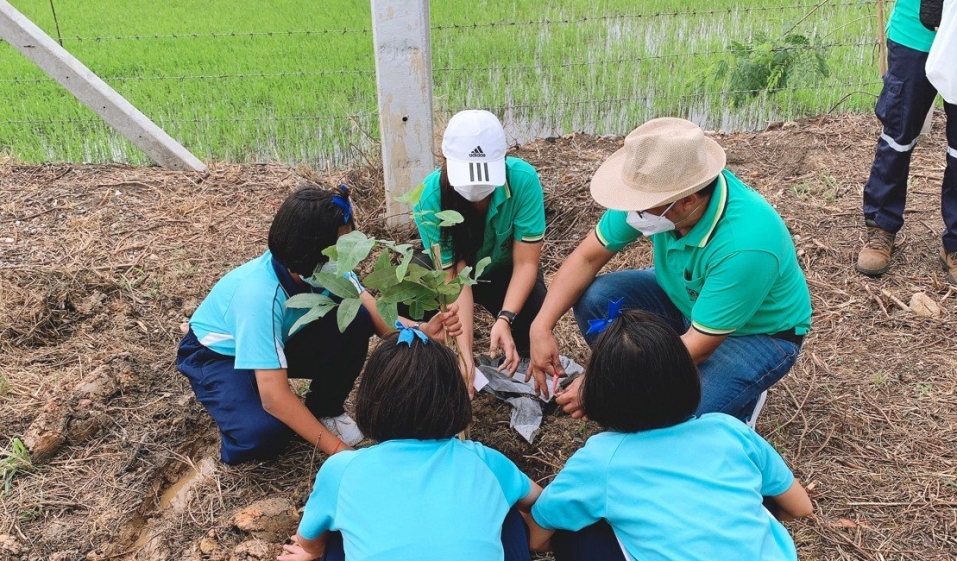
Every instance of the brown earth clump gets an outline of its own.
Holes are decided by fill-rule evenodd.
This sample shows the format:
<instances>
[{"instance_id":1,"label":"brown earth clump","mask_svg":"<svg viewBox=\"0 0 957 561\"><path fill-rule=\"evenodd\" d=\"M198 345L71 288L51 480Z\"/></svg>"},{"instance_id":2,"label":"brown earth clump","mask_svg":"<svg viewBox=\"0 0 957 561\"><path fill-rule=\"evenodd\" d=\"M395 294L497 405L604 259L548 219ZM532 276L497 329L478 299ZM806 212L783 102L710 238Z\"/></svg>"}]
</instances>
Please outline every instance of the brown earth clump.
<instances>
[{"instance_id":1,"label":"brown earth clump","mask_svg":"<svg viewBox=\"0 0 957 561\"><path fill-rule=\"evenodd\" d=\"M0 446L10 452L13 437L45 443L33 466L7 472L7 456L0 458L0 486L9 473L9 489L0 488L0 559L26 560L189 559L273 559L280 547L235 521L254 508L258 516L271 517L261 501L272 499L301 508L323 456L301 442L276 461L232 467L218 463L218 432L173 364L181 326L222 273L264 251L269 223L280 201L307 177L330 186L343 179L355 188L360 227L370 235L406 240L410 231L385 228L381 171L373 169L323 173L277 165L213 165L206 177L145 167L62 165L26 166L0 162ZM940 183L944 166L943 114L937 114L937 128L915 151L906 220L891 270L878 280L862 276L852 269L863 231L859 205L880 125L870 116L825 117L775 126L759 133L715 135L728 152L728 167L776 206L791 230L813 296L814 326L797 366L773 391L757 427L782 453L813 495L816 517L788 524L803 559L953 559L957 548L957 355L954 318L957 298L938 266ZM513 150L538 168L545 186L548 229L543 257L547 280L602 213L587 194L590 175L622 140L577 134L533 142ZM471 437L501 450L544 485L597 428L551 411L534 446L508 428L508 406L480 395ZM563 352L583 363L588 350L567 316L558 329ZM640 243L617 256L606 270L650 265L649 245ZM273 535L296 530L284 505L279 520L254 520ZM480 333L491 318L480 315Z\"/></svg>"}]
</instances>

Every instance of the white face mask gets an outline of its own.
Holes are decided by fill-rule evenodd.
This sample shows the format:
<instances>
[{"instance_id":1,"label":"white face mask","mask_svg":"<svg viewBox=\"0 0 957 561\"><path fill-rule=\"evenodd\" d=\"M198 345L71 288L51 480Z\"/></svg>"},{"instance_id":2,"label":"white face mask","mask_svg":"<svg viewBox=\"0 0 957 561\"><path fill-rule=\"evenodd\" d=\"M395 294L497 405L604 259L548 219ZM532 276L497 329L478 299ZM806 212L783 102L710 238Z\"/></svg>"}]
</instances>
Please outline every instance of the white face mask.
<instances>
[{"instance_id":1,"label":"white face mask","mask_svg":"<svg viewBox=\"0 0 957 561\"><path fill-rule=\"evenodd\" d=\"M465 199L471 202L477 202L483 200L494 192L497 186L493 185L463 185L459 186L453 186L453 189Z\"/></svg>"},{"instance_id":2,"label":"white face mask","mask_svg":"<svg viewBox=\"0 0 957 561\"><path fill-rule=\"evenodd\" d=\"M678 201L675 201L664 210L660 216L644 212L628 211L626 220L629 225L640 232L645 236L650 236L655 234L674 230L676 226L674 222L664 216L674 205Z\"/></svg>"}]
</instances>

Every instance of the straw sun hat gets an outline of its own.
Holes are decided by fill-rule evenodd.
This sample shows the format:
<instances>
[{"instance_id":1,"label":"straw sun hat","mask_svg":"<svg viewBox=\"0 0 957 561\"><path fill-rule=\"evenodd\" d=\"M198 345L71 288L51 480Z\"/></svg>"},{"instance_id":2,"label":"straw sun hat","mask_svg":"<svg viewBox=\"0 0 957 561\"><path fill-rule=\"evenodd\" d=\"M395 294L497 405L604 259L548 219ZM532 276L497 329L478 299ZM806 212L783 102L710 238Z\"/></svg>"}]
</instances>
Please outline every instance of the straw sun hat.
<instances>
[{"instance_id":1,"label":"straw sun hat","mask_svg":"<svg viewBox=\"0 0 957 561\"><path fill-rule=\"evenodd\" d=\"M641 211L667 204L696 192L708 185L726 166L726 154L717 142L705 136L701 128L692 122L677 118L658 118L647 122L631 132L625 139L624 146L613 154L601 165L592 178L590 189L595 202L607 208L618 210Z\"/></svg>"}]
</instances>

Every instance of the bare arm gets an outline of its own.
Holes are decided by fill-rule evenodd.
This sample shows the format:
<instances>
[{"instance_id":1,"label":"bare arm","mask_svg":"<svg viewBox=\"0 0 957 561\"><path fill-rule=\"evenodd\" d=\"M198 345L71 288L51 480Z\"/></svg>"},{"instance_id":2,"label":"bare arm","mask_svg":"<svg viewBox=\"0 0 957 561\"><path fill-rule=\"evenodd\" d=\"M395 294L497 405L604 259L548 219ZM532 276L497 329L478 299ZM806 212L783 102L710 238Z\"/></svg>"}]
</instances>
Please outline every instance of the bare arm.
<instances>
[{"instance_id":1,"label":"bare arm","mask_svg":"<svg viewBox=\"0 0 957 561\"><path fill-rule=\"evenodd\" d=\"M513 269L502 307L503 309L516 314L520 313L536 283L540 262L542 242L528 243L516 241L513 247ZM490 356L495 357L500 348L504 353L505 359L500 370L506 370L509 377L518 369L520 358L516 350L510 324L505 320L497 318L493 324L490 335Z\"/></svg>"},{"instance_id":2,"label":"bare arm","mask_svg":"<svg viewBox=\"0 0 957 561\"><path fill-rule=\"evenodd\" d=\"M289 386L287 371L283 369L276 369L266 370L256 369L255 374L263 407L266 411L288 426L297 434L307 441L316 445L325 453L330 455L345 449L352 449L327 430L292 391Z\"/></svg>"},{"instance_id":3,"label":"bare arm","mask_svg":"<svg viewBox=\"0 0 957 561\"><path fill-rule=\"evenodd\" d=\"M541 310L532 324L530 332L531 340L531 362L528 376L534 376L537 390L547 395L546 376L561 374L561 368L558 356L558 344L553 331L559 320L578 300L594 279L600 269L614 256L614 252L603 247L593 230L578 246L560 268L553 279Z\"/></svg>"},{"instance_id":4,"label":"bare arm","mask_svg":"<svg viewBox=\"0 0 957 561\"><path fill-rule=\"evenodd\" d=\"M542 487L532 480L530 492L516 504L527 524L529 529L529 548L534 551L546 551L550 549L550 544L549 542L554 530L547 530L538 525L530 514L530 510L542 491Z\"/></svg>"},{"instance_id":5,"label":"bare arm","mask_svg":"<svg viewBox=\"0 0 957 561\"><path fill-rule=\"evenodd\" d=\"M727 337L727 335L710 335L700 332L691 326L686 333L681 336L683 342L694 360L695 364L700 364L707 360L718 347Z\"/></svg>"},{"instance_id":6,"label":"bare arm","mask_svg":"<svg viewBox=\"0 0 957 561\"><path fill-rule=\"evenodd\" d=\"M453 336L461 335L461 325L458 315L458 307L454 304L449 306L447 312L437 314L425 324L399 316L398 321L406 326L420 325L421 330L429 336L440 339L444 337L444 331L448 331ZM394 326L388 326L378 312L375 299L365 290L360 296L363 306L369 313L372 319L376 335L383 338L394 330Z\"/></svg>"},{"instance_id":7,"label":"bare arm","mask_svg":"<svg viewBox=\"0 0 957 561\"><path fill-rule=\"evenodd\" d=\"M813 513L813 507L809 497L803 486L795 479L789 489L782 494L771 498L780 507L780 511L777 516L779 520L786 521L809 516Z\"/></svg>"}]
</instances>

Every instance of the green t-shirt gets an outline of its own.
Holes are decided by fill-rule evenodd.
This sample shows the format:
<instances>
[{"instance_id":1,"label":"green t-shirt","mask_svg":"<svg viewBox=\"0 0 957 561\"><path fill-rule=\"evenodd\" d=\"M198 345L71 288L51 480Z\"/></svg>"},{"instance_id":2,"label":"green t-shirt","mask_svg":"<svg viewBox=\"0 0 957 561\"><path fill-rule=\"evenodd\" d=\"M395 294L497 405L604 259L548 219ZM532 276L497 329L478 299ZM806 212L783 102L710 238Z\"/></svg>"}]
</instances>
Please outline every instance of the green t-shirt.
<instances>
[{"instance_id":1,"label":"green t-shirt","mask_svg":"<svg viewBox=\"0 0 957 561\"><path fill-rule=\"evenodd\" d=\"M920 22L919 15L920 0L897 0L896 4L887 25L887 37L894 42L918 51L929 52L936 33L928 29Z\"/></svg>"},{"instance_id":2,"label":"green t-shirt","mask_svg":"<svg viewBox=\"0 0 957 561\"><path fill-rule=\"evenodd\" d=\"M530 164L519 158L509 156L506 160L506 185L495 189L491 197L485 223L484 242L477 255L477 261L489 256L492 261L486 270L490 271L505 265L511 265L513 240L531 243L542 241L545 229L545 217L542 187L537 172ZM423 180L424 188L419 202L414 208L414 218L426 251L435 243L441 243L443 269L453 265L453 254L451 240L442 240L441 232L433 213L441 211L440 169L436 169Z\"/></svg>"},{"instance_id":3,"label":"green t-shirt","mask_svg":"<svg viewBox=\"0 0 957 561\"><path fill-rule=\"evenodd\" d=\"M705 212L688 234L679 238L674 231L656 234L649 237L653 247L657 283L696 329L704 333L719 335L736 335L773 334L793 328L798 335L806 334L810 327L811 307L809 291L789 233L781 217L758 193L746 186L728 170L724 170ZM642 235L626 223L626 211L607 210L596 227L596 236L607 249L617 252Z\"/></svg>"}]
</instances>

